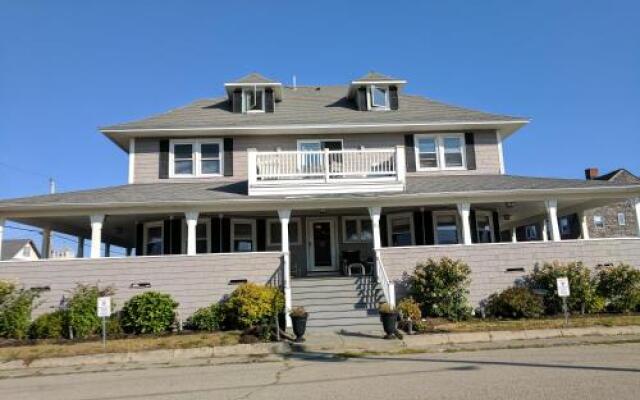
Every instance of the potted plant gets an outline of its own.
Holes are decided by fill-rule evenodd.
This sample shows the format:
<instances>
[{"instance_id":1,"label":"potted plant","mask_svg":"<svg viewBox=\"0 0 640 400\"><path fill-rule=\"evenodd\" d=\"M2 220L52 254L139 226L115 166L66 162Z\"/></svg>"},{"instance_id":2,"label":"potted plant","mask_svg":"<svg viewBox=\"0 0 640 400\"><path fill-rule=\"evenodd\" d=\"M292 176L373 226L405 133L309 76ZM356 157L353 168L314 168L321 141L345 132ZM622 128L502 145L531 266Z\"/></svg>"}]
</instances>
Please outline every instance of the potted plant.
<instances>
[{"instance_id":1,"label":"potted plant","mask_svg":"<svg viewBox=\"0 0 640 400\"><path fill-rule=\"evenodd\" d=\"M385 339L392 339L395 337L401 338L402 337L398 331L397 327L398 319L398 313L396 309L392 307L387 303L381 303L378 309L385 334Z\"/></svg>"},{"instance_id":2,"label":"potted plant","mask_svg":"<svg viewBox=\"0 0 640 400\"><path fill-rule=\"evenodd\" d=\"M295 342L299 343L304 341L303 337L305 333L308 314L304 308L305 307L295 307L290 311L290 316L292 320L292 325L294 333L296 337Z\"/></svg>"}]
</instances>

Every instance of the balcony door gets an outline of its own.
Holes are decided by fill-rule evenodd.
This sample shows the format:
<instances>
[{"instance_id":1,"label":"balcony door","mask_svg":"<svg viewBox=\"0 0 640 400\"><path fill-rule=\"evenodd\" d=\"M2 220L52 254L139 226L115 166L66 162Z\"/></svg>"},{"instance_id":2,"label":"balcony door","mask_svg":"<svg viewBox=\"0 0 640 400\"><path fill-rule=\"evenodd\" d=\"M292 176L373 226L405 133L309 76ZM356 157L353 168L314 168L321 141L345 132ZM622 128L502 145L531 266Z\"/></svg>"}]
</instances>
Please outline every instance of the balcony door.
<instances>
[{"instance_id":1,"label":"balcony door","mask_svg":"<svg viewBox=\"0 0 640 400\"><path fill-rule=\"evenodd\" d=\"M334 139L328 140L312 139L308 140L304 139L297 142L298 151L301 153L298 162L301 172L308 174L323 175L324 173L323 163L324 157L321 153L324 149L328 149L331 151L337 151L342 150L343 146L342 139ZM329 158L330 167L330 171L337 172L342 164L342 159L340 154L334 154Z\"/></svg>"},{"instance_id":2,"label":"balcony door","mask_svg":"<svg viewBox=\"0 0 640 400\"><path fill-rule=\"evenodd\" d=\"M334 271L338 270L337 258L336 239L336 222L334 217L318 217L316 218L307 218L307 263L308 271L313 272L321 272Z\"/></svg>"}]
</instances>

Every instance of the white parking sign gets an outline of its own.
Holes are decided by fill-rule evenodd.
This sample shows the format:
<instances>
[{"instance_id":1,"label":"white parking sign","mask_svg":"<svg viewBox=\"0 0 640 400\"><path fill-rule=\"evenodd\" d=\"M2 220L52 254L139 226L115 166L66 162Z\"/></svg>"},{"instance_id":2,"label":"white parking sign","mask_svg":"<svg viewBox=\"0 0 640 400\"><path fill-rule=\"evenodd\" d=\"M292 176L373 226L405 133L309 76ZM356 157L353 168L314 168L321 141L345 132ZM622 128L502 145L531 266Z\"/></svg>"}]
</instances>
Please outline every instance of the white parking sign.
<instances>
[{"instance_id":1,"label":"white parking sign","mask_svg":"<svg viewBox=\"0 0 640 400\"><path fill-rule=\"evenodd\" d=\"M98 317L109 317L111 314L111 301L110 297L99 297L97 300L97 313Z\"/></svg>"},{"instance_id":2,"label":"white parking sign","mask_svg":"<svg viewBox=\"0 0 640 400\"><path fill-rule=\"evenodd\" d=\"M561 297L569 297L570 295L570 291L569 282L567 277L560 277L562 278L557 278L557 288L558 296Z\"/></svg>"}]
</instances>

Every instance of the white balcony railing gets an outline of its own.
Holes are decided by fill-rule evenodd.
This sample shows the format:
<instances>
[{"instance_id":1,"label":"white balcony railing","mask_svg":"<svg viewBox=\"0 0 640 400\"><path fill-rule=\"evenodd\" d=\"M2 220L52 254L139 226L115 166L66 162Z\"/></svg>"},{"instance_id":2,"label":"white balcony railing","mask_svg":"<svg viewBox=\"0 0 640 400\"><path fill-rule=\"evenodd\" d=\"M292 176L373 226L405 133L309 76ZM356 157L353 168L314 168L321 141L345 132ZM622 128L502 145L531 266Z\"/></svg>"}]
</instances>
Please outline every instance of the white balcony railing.
<instances>
[{"instance_id":1,"label":"white balcony railing","mask_svg":"<svg viewBox=\"0 0 640 400\"><path fill-rule=\"evenodd\" d=\"M381 149L304 151L257 152L253 148L248 151L249 194L312 193L316 190L334 189L333 192L362 192L367 185L370 189L375 186L374 190L403 190L405 178L405 166L404 147L398 146L397 148Z\"/></svg>"}]
</instances>

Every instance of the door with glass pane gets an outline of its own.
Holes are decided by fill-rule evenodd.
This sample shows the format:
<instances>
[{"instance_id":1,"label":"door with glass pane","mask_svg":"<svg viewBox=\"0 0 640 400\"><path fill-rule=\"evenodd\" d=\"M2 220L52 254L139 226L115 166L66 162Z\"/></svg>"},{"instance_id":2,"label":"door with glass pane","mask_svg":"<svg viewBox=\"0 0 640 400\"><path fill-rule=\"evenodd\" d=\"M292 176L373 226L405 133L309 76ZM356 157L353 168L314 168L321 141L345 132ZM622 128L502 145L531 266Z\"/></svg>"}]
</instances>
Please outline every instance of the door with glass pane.
<instances>
[{"instance_id":1,"label":"door with glass pane","mask_svg":"<svg viewBox=\"0 0 640 400\"><path fill-rule=\"evenodd\" d=\"M336 249L335 220L332 218L307 218L307 239L308 253L307 264L310 271L332 271L337 270L336 255Z\"/></svg>"},{"instance_id":2,"label":"door with glass pane","mask_svg":"<svg viewBox=\"0 0 640 400\"><path fill-rule=\"evenodd\" d=\"M309 175L314 175L314 177L321 177L324 173L324 157L323 150L327 149L331 151L342 150L342 140L300 140L298 143L299 159L298 163L301 173ZM342 167L342 154L332 154L329 158L330 171L335 173L340 171Z\"/></svg>"}]
</instances>

